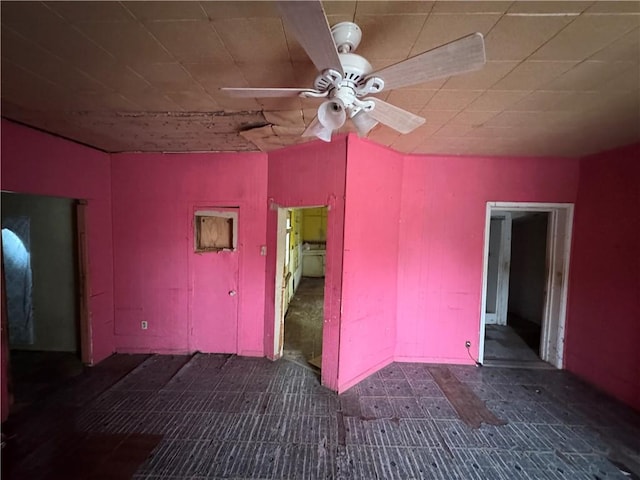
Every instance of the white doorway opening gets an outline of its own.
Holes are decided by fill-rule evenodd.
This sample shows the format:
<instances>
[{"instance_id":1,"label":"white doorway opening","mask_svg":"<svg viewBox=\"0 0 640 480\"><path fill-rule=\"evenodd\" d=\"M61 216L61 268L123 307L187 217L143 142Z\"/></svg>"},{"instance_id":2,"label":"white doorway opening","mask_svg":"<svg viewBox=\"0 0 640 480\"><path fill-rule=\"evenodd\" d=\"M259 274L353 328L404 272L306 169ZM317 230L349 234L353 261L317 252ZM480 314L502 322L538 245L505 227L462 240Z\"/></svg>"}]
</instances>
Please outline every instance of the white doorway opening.
<instances>
[{"instance_id":1,"label":"white doorway opening","mask_svg":"<svg viewBox=\"0 0 640 480\"><path fill-rule=\"evenodd\" d=\"M509 278L511 247L511 230L513 218L525 213L543 213L547 214L546 250L539 357L543 361L557 368L564 368L564 341L567 295L567 285L573 216L573 204L488 202L486 210L485 235L484 246L481 314L479 338L479 362L485 364L485 335L488 324L506 325L509 296Z\"/></svg>"},{"instance_id":2,"label":"white doorway opening","mask_svg":"<svg viewBox=\"0 0 640 480\"><path fill-rule=\"evenodd\" d=\"M275 287L275 313L273 358L283 357L317 369L321 369L323 337L325 276L328 210L325 206L308 206L291 208L278 208Z\"/></svg>"}]
</instances>

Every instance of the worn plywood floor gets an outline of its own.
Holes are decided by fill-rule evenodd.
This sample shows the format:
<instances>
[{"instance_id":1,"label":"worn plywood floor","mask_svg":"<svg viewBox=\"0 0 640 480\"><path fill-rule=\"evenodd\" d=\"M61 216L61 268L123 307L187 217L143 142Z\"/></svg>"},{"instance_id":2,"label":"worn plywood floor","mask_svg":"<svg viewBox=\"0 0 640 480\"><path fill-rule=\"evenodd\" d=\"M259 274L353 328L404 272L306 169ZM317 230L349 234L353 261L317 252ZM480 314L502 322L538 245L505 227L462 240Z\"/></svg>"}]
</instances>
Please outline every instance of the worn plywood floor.
<instances>
[{"instance_id":1,"label":"worn plywood floor","mask_svg":"<svg viewBox=\"0 0 640 480\"><path fill-rule=\"evenodd\" d=\"M640 464L640 415L564 371L490 368L439 365L434 378L433 366L421 364L391 364L340 396L322 387L313 372L285 359L274 362L260 358L197 354L193 356L138 356L116 355L40 401L37 407L10 418L3 428L5 443L2 454L3 478L20 479L132 478L136 480L228 478L241 479L427 479L628 479ZM456 390L474 398L500 422L480 423L477 428L457 413ZM458 384L455 389L441 388L444 380Z\"/></svg>"},{"instance_id":2,"label":"worn plywood floor","mask_svg":"<svg viewBox=\"0 0 640 480\"><path fill-rule=\"evenodd\" d=\"M507 325L487 325L485 331L485 360L507 360L525 362L539 362L540 358L537 352L533 350L511 326Z\"/></svg>"},{"instance_id":3,"label":"worn plywood floor","mask_svg":"<svg viewBox=\"0 0 640 480\"><path fill-rule=\"evenodd\" d=\"M285 355L291 358L296 358L302 362L315 361L322 353L322 334L324 290L324 278L302 277L300 284L290 303L285 319L285 330L284 347Z\"/></svg>"}]
</instances>

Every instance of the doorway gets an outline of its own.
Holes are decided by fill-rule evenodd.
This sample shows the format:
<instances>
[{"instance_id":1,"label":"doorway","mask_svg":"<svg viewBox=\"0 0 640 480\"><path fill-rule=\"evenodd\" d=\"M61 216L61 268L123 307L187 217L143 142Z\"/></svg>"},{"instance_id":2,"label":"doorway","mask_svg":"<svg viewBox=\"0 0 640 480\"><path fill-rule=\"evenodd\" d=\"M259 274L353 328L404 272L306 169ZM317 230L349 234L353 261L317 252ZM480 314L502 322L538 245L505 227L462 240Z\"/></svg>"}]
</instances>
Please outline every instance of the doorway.
<instances>
[{"instance_id":1,"label":"doorway","mask_svg":"<svg viewBox=\"0 0 640 480\"><path fill-rule=\"evenodd\" d=\"M307 207L303 208L278 208L278 231L277 242L275 312L275 357L283 357L314 369L322 369L322 355L327 229L327 215L328 211L326 207Z\"/></svg>"},{"instance_id":2,"label":"doorway","mask_svg":"<svg viewBox=\"0 0 640 480\"><path fill-rule=\"evenodd\" d=\"M488 203L487 208L483 278L483 291L479 349L479 361L485 365L543 367L553 366L557 368L563 368L564 327L566 308L567 282L573 206L568 204Z\"/></svg>"},{"instance_id":3,"label":"doorway","mask_svg":"<svg viewBox=\"0 0 640 480\"><path fill-rule=\"evenodd\" d=\"M79 227L80 223L78 202L70 199L2 192L2 245L3 279L6 296L6 311L9 352L9 370L15 409L32 403L44 394L55 389L68 378L81 373L83 368L83 347L86 343L82 321L85 304L81 270L84 264L79 256L81 238Z\"/></svg>"}]
</instances>

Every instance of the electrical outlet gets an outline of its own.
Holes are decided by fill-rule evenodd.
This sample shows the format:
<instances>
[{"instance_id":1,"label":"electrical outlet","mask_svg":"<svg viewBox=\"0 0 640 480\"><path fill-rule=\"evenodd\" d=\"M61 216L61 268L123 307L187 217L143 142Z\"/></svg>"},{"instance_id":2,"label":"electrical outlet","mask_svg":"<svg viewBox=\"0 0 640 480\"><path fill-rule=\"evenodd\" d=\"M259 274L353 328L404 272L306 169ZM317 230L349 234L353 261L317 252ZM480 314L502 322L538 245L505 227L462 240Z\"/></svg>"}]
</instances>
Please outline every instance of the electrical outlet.
<instances>
[{"instance_id":1,"label":"electrical outlet","mask_svg":"<svg viewBox=\"0 0 640 480\"><path fill-rule=\"evenodd\" d=\"M470 348L471 347L471 343L468 339L466 342L465 340L465 346L466 348Z\"/></svg>"},{"instance_id":2,"label":"electrical outlet","mask_svg":"<svg viewBox=\"0 0 640 480\"><path fill-rule=\"evenodd\" d=\"M147 330L148 328L148 322L146 321L141 321L141 329L143 330Z\"/></svg>"}]
</instances>

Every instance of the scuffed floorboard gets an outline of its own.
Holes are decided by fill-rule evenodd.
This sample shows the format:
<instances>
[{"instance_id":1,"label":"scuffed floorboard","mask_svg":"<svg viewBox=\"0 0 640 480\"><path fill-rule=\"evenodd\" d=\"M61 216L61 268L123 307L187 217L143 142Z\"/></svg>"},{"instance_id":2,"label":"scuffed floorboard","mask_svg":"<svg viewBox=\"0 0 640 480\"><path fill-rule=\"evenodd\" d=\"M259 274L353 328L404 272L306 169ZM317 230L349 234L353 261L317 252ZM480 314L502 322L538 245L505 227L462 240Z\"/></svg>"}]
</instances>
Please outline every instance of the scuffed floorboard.
<instances>
[{"instance_id":1,"label":"scuffed floorboard","mask_svg":"<svg viewBox=\"0 0 640 480\"><path fill-rule=\"evenodd\" d=\"M488 410L484 402L468 387L457 379L446 366L430 366L429 371L438 386L443 392L449 402L453 407L462 421L472 428L478 428L484 423L488 425L505 425L507 422L498 418L494 413Z\"/></svg>"}]
</instances>

